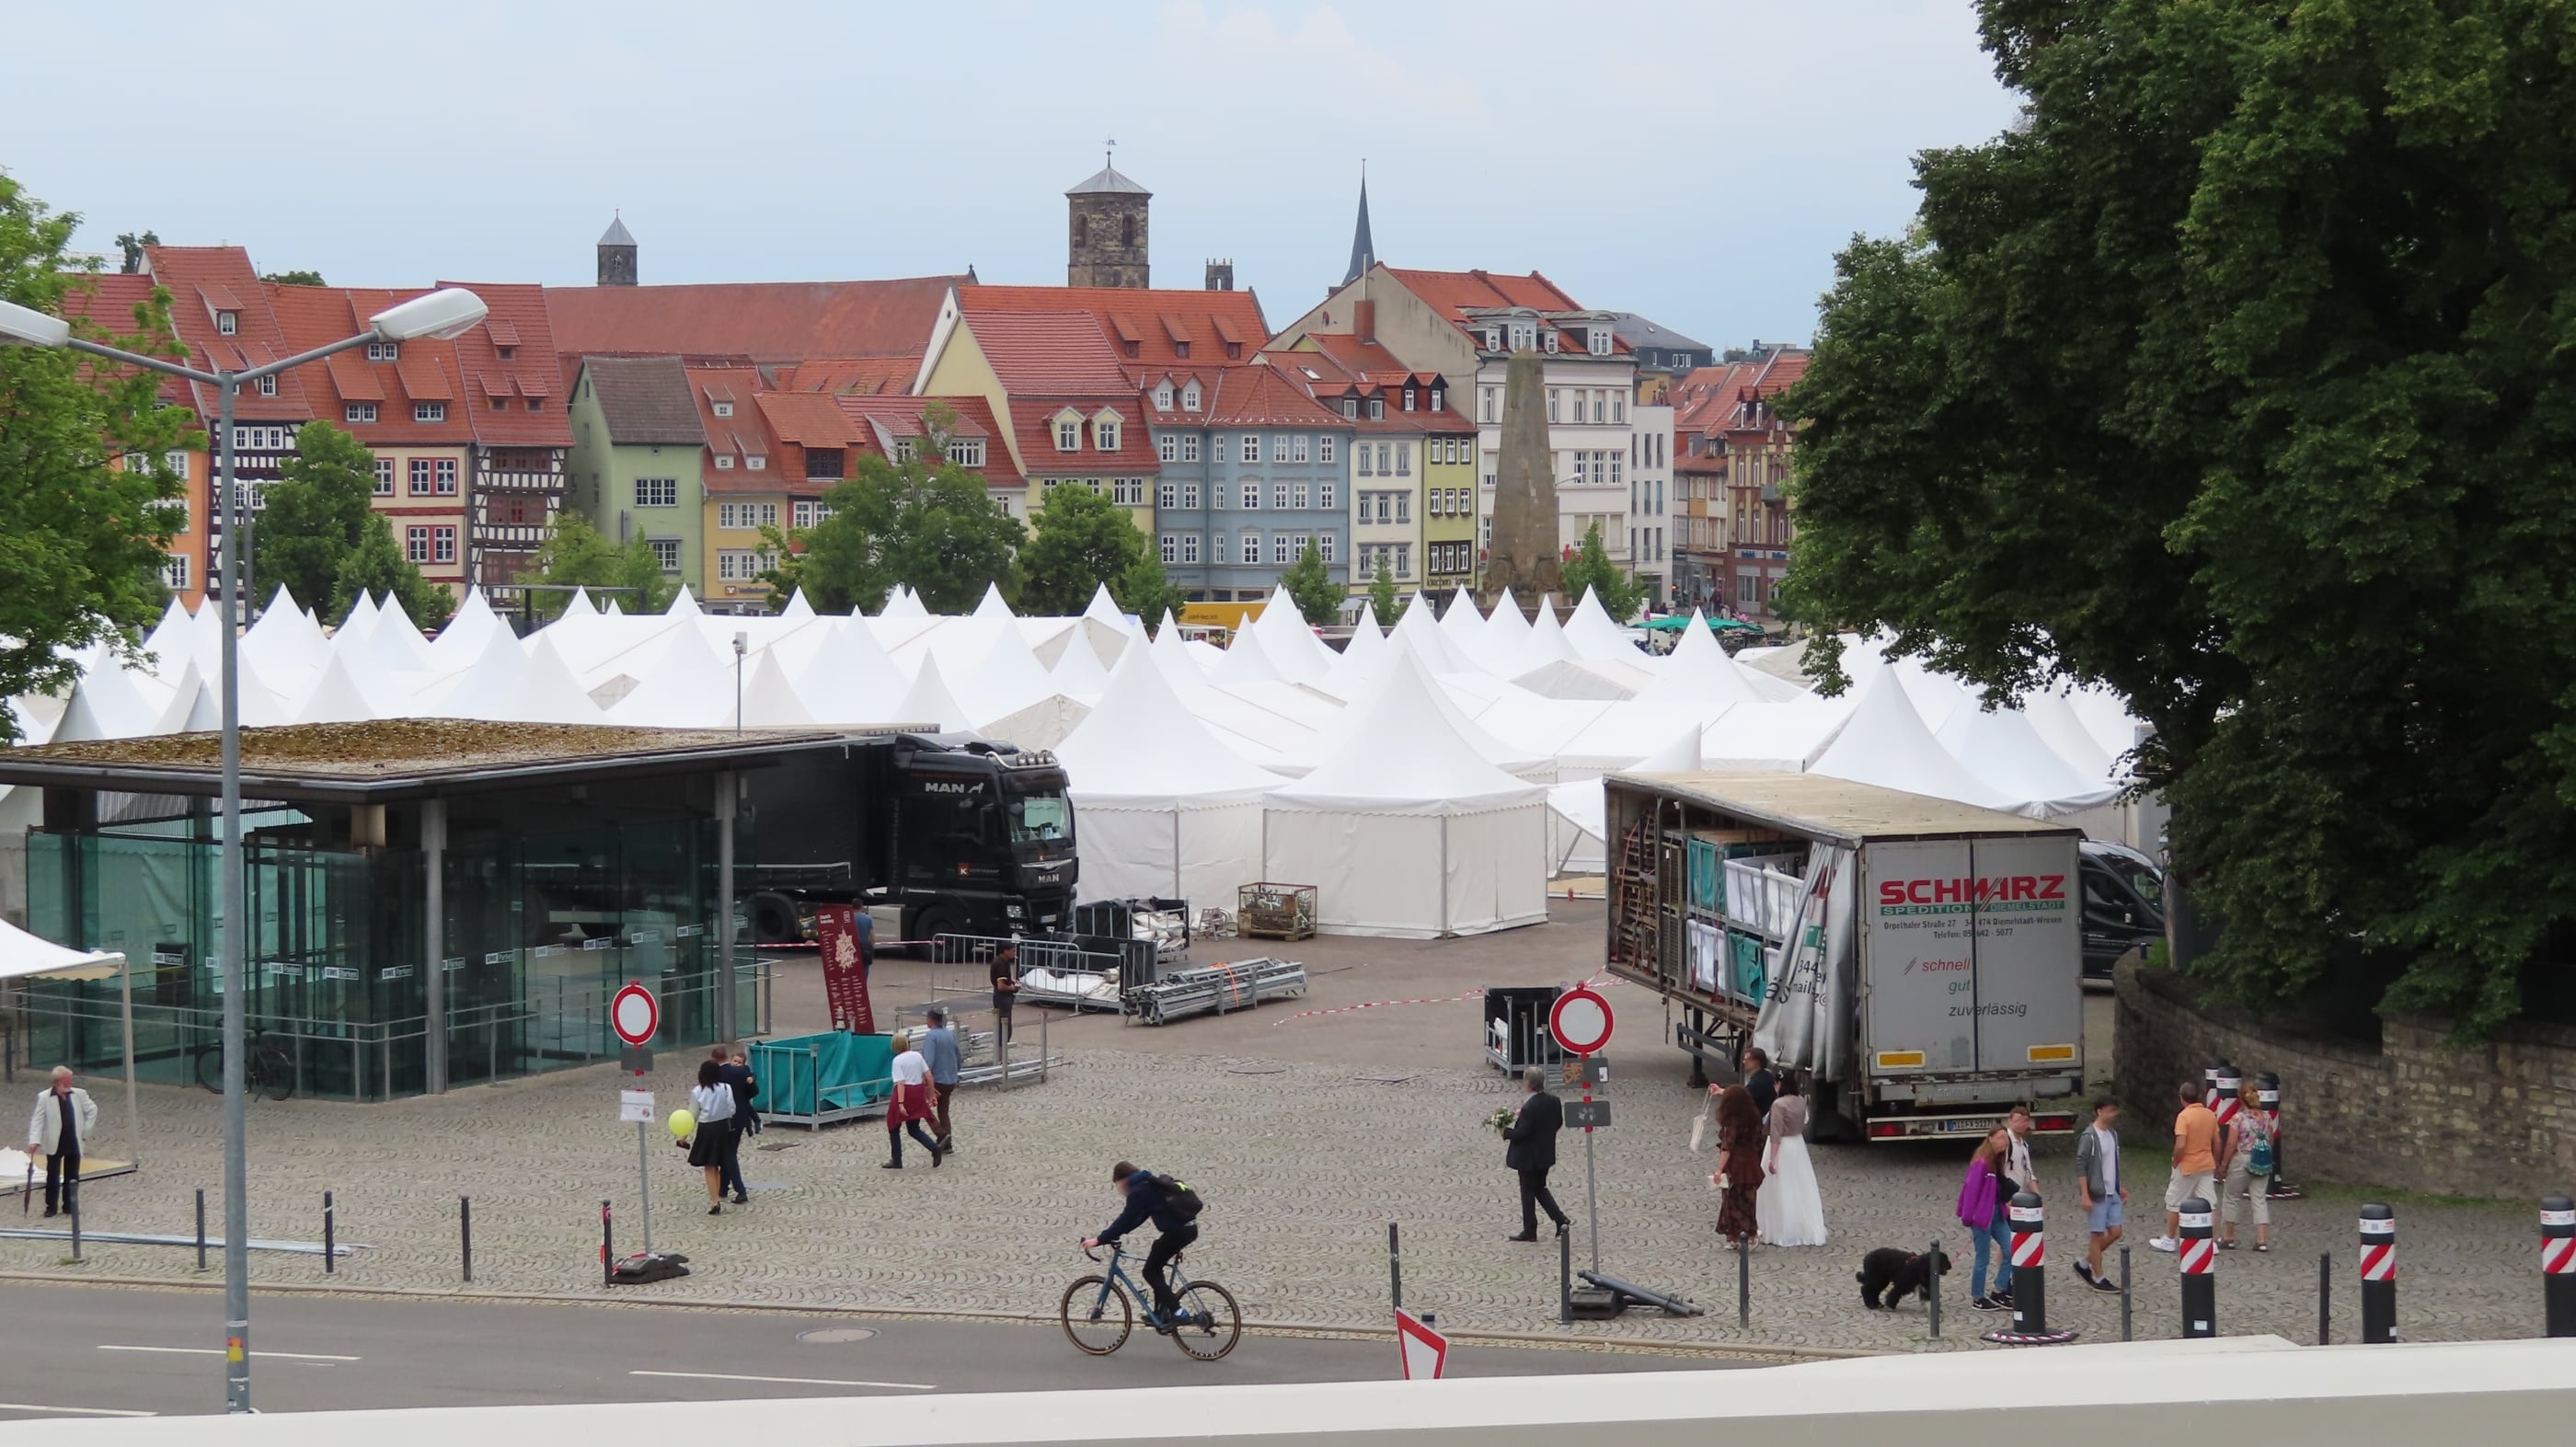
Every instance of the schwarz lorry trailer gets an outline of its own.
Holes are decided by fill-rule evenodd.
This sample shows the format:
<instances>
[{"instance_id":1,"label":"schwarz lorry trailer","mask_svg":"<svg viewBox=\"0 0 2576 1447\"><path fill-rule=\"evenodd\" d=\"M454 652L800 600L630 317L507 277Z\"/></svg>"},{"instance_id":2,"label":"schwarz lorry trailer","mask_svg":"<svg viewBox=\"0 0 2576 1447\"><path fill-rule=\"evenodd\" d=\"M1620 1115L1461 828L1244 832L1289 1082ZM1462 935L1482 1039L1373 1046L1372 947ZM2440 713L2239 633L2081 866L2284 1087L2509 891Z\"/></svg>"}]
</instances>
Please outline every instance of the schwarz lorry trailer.
<instances>
[{"instance_id":1,"label":"schwarz lorry trailer","mask_svg":"<svg viewBox=\"0 0 2576 1447\"><path fill-rule=\"evenodd\" d=\"M1885 1140L1983 1134L2016 1102L2032 1103L2041 1131L2074 1130L2083 1068L2080 833L2073 828L1823 776L1818 774L1614 775L1604 780L1609 848L1607 965L1612 974L1654 990L1675 1007L1674 1042L1693 1055L1696 1082L1710 1061L1730 1071L1747 1039L1782 1064L1812 1072L1811 1129L1822 1138Z\"/></svg>"},{"instance_id":2,"label":"schwarz lorry trailer","mask_svg":"<svg viewBox=\"0 0 2576 1447\"><path fill-rule=\"evenodd\" d=\"M842 752L790 755L776 767L744 772L737 890L748 936L755 944L810 941L816 906L853 902L871 910L880 940L925 940L948 933L993 936L1054 933L1070 928L1078 865L1066 774L1051 754L956 733L853 734Z\"/></svg>"}]
</instances>

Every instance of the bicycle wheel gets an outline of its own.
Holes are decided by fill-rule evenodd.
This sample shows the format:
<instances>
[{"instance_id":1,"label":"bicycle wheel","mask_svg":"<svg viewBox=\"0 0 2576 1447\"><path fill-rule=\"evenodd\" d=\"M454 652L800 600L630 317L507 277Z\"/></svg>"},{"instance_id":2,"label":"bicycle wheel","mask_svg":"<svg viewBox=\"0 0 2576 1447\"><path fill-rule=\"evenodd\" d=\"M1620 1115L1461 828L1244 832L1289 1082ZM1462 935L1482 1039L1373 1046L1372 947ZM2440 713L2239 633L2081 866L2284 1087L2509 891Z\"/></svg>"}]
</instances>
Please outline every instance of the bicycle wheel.
<instances>
[{"instance_id":1,"label":"bicycle wheel","mask_svg":"<svg viewBox=\"0 0 2576 1447\"><path fill-rule=\"evenodd\" d=\"M1212 1361L1225 1357L1235 1347L1240 1335L1240 1312L1230 1292L1213 1282L1193 1281L1179 1292L1180 1314L1172 1337L1184 1352L1199 1360Z\"/></svg>"},{"instance_id":2,"label":"bicycle wheel","mask_svg":"<svg viewBox=\"0 0 2576 1447\"><path fill-rule=\"evenodd\" d=\"M200 1048L196 1058L196 1075L201 1086L211 1093L221 1094L223 1089L223 1050L221 1044Z\"/></svg>"},{"instance_id":3,"label":"bicycle wheel","mask_svg":"<svg viewBox=\"0 0 2576 1447\"><path fill-rule=\"evenodd\" d=\"M296 1081L292 1060L282 1051L271 1047L255 1055L257 1085L269 1100L281 1102L287 1100L294 1092Z\"/></svg>"},{"instance_id":4,"label":"bicycle wheel","mask_svg":"<svg viewBox=\"0 0 2576 1447\"><path fill-rule=\"evenodd\" d=\"M1090 1355L1105 1356L1120 1348L1133 1330L1134 1310L1125 1292L1100 1275L1092 1273L1076 1280L1067 1287L1060 1304L1060 1320L1066 1336L1078 1349Z\"/></svg>"}]
</instances>

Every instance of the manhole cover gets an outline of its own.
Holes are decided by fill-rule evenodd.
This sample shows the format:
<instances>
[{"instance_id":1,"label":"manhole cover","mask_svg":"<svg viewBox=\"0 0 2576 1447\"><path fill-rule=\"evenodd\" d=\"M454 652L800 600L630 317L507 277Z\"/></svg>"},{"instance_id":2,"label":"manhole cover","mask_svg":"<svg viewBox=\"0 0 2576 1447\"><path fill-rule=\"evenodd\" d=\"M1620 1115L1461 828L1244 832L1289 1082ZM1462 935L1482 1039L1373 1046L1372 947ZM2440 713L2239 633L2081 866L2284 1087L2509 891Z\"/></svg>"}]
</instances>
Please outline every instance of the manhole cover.
<instances>
[{"instance_id":1,"label":"manhole cover","mask_svg":"<svg viewBox=\"0 0 2576 1447\"><path fill-rule=\"evenodd\" d=\"M878 1334L874 1329L854 1327L835 1327L814 1329L798 1333L797 1340L809 1344L843 1344L861 1342L872 1338Z\"/></svg>"}]
</instances>

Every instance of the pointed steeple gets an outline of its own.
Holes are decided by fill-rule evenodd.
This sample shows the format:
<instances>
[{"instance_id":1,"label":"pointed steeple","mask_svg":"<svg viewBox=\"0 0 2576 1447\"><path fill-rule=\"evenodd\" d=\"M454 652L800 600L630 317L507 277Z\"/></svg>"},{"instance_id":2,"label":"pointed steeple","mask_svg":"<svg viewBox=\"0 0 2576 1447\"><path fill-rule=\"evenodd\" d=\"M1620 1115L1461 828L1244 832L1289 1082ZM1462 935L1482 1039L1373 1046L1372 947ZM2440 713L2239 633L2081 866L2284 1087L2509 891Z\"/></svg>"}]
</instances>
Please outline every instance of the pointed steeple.
<instances>
[{"instance_id":1,"label":"pointed steeple","mask_svg":"<svg viewBox=\"0 0 2576 1447\"><path fill-rule=\"evenodd\" d=\"M1361 277L1375 264L1376 260L1371 232L1364 170L1363 169L1354 239L1348 270L1343 282L1344 286Z\"/></svg>"}]
</instances>

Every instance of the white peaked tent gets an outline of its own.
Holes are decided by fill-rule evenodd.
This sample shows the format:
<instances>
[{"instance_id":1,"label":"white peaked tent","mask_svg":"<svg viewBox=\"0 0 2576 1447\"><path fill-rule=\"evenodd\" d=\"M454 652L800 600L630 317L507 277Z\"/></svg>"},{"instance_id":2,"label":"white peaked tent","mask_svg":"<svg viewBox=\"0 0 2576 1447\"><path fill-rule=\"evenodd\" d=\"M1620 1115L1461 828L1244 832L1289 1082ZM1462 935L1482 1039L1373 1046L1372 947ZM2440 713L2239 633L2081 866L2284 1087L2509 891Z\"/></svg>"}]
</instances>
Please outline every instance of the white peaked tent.
<instances>
[{"instance_id":1,"label":"white peaked tent","mask_svg":"<svg viewBox=\"0 0 2576 1447\"><path fill-rule=\"evenodd\" d=\"M1698 609L1694 609L1673 652L1665 658L1650 682L1633 697L1638 703L1671 703L1688 702L1728 705L1757 702L1763 697L1729 657Z\"/></svg>"},{"instance_id":2,"label":"white peaked tent","mask_svg":"<svg viewBox=\"0 0 2576 1447\"><path fill-rule=\"evenodd\" d=\"M493 613L479 588L469 588L464 599L435 639L428 642L425 649L425 659L430 670L439 673L451 673L466 669L477 662L496 633L505 634L510 631Z\"/></svg>"},{"instance_id":3,"label":"white peaked tent","mask_svg":"<svg viewBox=\"0 0 2576 1447\"><path fill-rule=\"evenodd\" d=\"M359 599L352 605L349 615L330 636L335 645L343 636L353 636L353 641L363 641L371 632L381 614L371 592L362 589Z\"/></svg>"},{"instance_id":4,"label":"white peaked tent","mask_svg":"<svg viewBox=\"0 0 2576 1447\"><path fill-rule=\"evenodd\" d=\"M1269 793L1264 808L1263 879L1316 886L1318 927L1328 932L1418 938L1479 933L1544 921L1547 869L1545 791L1485 763L1448 723L1431 679L1410 655L1398 655L1338 751L1297 782Z\"/></svg>"},{"instance_id":5,"label":"white peaked tent","mask_svg":"<svg viewBox=\"0 0 2576 1447\"><path fill-rule=\"evenodd\" d=\"M886 721L911 684L889 659L864 618L824 619L832 631L823 645L812 653L794 677L797 692L819 722L835 726Z\"/></svg>"},{"instance_id":6,"label":"white peaked tent","mask_svg":"<svg viewBox=\"0 0 2576 1447\"><path fill-rule=\"evenodd\" d=\"M987 588L970 616L979 618L1012 619L1016 616L1009 607L999 592L997 583L988 582Z\"/></svg>"},{"instance_id":7,"label":"white peaked tent","mask_svg":"<svg viewBox=\"0 0 2576 1447\"><path fill-rule=\"evenodd\" d=\"M944 731L964 730L969 727L967 712L944 684L936 658L925 656L919 673L886 721L920 726L933 725Z\"/></svg>"},{"instance_id":8,"label":"white peaked tent","mask_svg":"<svg viewBox=\"0 0 2576 1447\"><path fill-rule=\"evenodd\" d=\"M1186 709L1145 650L1131 650L1109 674L1097 708L1057 747L1076 812L1081 894L1086 898L1173 897L1232 910L1239 886L1261 879L1262 793L1277 782L1276 776L1236 755Z\"/></svg>"},{"instance_id":9,"label":"white peaked tent","mask_svg":"<svg viewBox=\"0 0 2576 1447\"><path fill-rule=\"evenodd\" d=\"M602 616L611 617L619 617L624 616L624 611L617 597L611 596L602 610Z\"/></svg>"},{"instance_id":10,"label":"white peaked tent","mask_svg":"<svg viewBox=\"0 0 2576 1447\"><path fill-rule=\"evenodd\" d=\"M1529 641L1531 625L1507 587L1498 598L1493 610L1481 628L1462 650L1469 659L1485 671L1506 677L1527 670L1521 662L1524 645Z\"/></svg>"},{"instance_id":11,"label":"white peaked tent","mask_svg":"<svg viewBox=\"0 0 2576 1447\"><path fill-rule=\"evenodd\" d=\"M1095 592L1080 616L1085 619L1103 623L1113 628L1123 631L1126 625L1126 616L1118 606L1104 583L1098 583L1095 588Z\"/></svg>"},{"instance_id":12,"label":"white peaked tent","mask_svg":"<svg viewBox=\"0 0 2576 1447\"><path fill-rule=\"evenodd\" d=\"M102 654L92 660L75 685L51 738L56 743L131 738L150 733L167 706L143 694L135 679L113 656Z\"/></svg>"},{"instance_id":13,"label":"white peaked tent","mask_svg":"<svg viewBox=\"0 0 2576 1447\"><path fill-rule=\"evenodd\" d=\"M732 659L718 655L700 628L692 626L670 629L660 649L639 666L641 681L608 709L607 720L623 725L699 728L716 727L731 717L734 685Z\"/></svg>"},{"instance_id":14,"label":"white peaked tent","mask_svg":"<svg viewBox=\"0 0 2576 1447\"><path fill-rule=\"evenodd\" d=\"M896 620L926 619L930 616L926 607L909 587L899 585L886 599L877 616L883 619Z\"/></svg>"},{"instance_id":15,"label":"white peaked tent","mask_svg":"<svg viewBox=\"0 0 2576 1447\"><path fill-rule=\"evenodd\" d=\"M1835 738L1810 767L1811 772L1986 808L2007 809L2014 803L1966 768L1941 745L1920 718L1894 670L1882 667L1858 685L1851 715Z\"/></svg>"},{"instance_id":16,"label":"white peaked tent","mask_svg":"<svg viewBox=\"0 0 2576 1447\"><path fill-rule=\"evenodd\" d=\"M1606 797L1600 776L1553 785L1548 792L1548 802L1556 826L1551 851L1558 873L1599 874L1606 866ZM1689 727L1674 735L1665 745L1615 772L1634 774L1698 773L1702 768L1699 728Z\"/></svg>"},{"instance_id":17,"label":"white peaked tent","mask_svg":"<svg viewBox=\"0 0 2576 1447\"><path fill-rule=\"evenodd\" d=\"M1553 606L1543 601L1535 620L1530 625L1527 641L1522 648L1520 666L1514 671L1523 672L1549 662L1575 659L1579 656L1566 636Z\"/></svg>"},{"instance_id":18,"label":"white peaked tent","mask_svg":"<svg viewBox=\"0 0 2576 1447\"><path fill-rule=\"evenodd\" d=\"M992 641L976 661L958 673L954 693L972 723L980 729L997 720L1018 713L1052 694L1047 674L1017 628L1006 626L989 631ZM925 657L925 667L940 654L936 648Z\"/></svg>"},{"instance_id":19,"label":"white peaked tent","mask_svg":"<svg viewBox=\"0 0 2576 1447\"><path fill-rule=\"evenodd\" d=\"M526 651L505 630L487 646L465 660L466 665L440 696L431 701L429 712L434 716L457 718L496 718L514 692L526 666ZM438 643L447 641L444 633Z\"/></svg>"},{"instance_id":20,"label":"white peaked tent","mask_svg":"<svg viewBox=\"0 0 2576 1447\"><path fill-rule=\"evenodd\" d=\"M1167 682L1177 689L1203 687L1208 681L1207 674L1191 654L1171 613L1167 610L1162 625L1156 630L1147 651L1164 674Z\"/></svg>"},{"instance_id":21,"label":"white peaked tent","mask_svg":"<svg viewBox=\"0 0 2576 1447\"><path fill-rule=\"evenodd\" d=\"M1317 637L1284 586L1278 586L1260 615L1245 632L1260 639L1276 675L1294 684L1322 679L1336 659L1333 651Z\"/></svg>"},{"instance_id":22,"label":"white peaked tent","mask_svg":"<svg viewBox=\"0 0 2576 1447\"><path fill-rule=\"evenodd\" d=\"M155 670L166 676L175 676L183 664L193 658L195 636L193 619L174 596L165 607L164 614L142 643L143 651L155 660Z\"/></svg>"},{"instance_id":23,"label":"white peaked tent","mask_svg":"<svg viewBox=\"0 0 2576 1447\"><path fill-rule=\"evenodd\" d=\"M1589 659L1634 660L1641 653L1621 630L1618 621L1610 618L1593 589L1588 587L1563 627L1569 642L1578 656Z\"/></svg>"},{"instance_id":24,"label":"white peaked tent","mask_svg":"<svg viewBox=\"0 0 2576 1447\"><path fill-rule=\"evenodd\" d=\"M2020 709L1986 710L1976 699L1963 699L1936 733L1937 740L1972 773L2012 801L2012 811L2034 818L2056 818L2109 803L2118 796L2120 788L2098 777L2087 779L2047 744Z\"/></svg>"},{"instance_id":25,"label":"white peaked tent","mask_svg":"<svg viewBox=\"0 0 2576 1447\"><path fill-rule=\"evenodd\" d=\"M1471 594L1463 585L1454 592L1447 609L1437 617L1437 628L1461 658L1468 656L1470 647L1485 625L1485 616L1479 611Z\"/></svg>"},{"instance_id":26,"label":"white peaked tent","mask_svg":"<svg viewBox=\"0 0 2576 1447\"><path fill-rule=\"evenodd\" d=\"M314 687L293 713L293 722L304 724L360 722L372 720L380 715L353 677L347 661L336 652L321 670Z\"/></svg>"},{"instance_id":27,"label":"white peaked tent","mask_svg":"<svg viewBox=\"0 0 2576 1447\"><path fill-rule=\"evenodd\" d=\"M740 726L747 728L803 728L813 726L817 721L795 689L775 649L764 649L750 668L743 686ZM732 723L733 709L726 709L728 725Z\"/></svg>"},{"instance_id":28,"label":"white peaked tent","mask_svg":"<svg viewBox=\"0 0 2576 1447\"><path fill-rule=\"evenodd\" d=\"M1425 680L1419 698L1444 726L1444 732L1490 766L1533 782L1554 782L1554 763L1545 752L1516 746L1479 725L1440 679L1434 680L1412 648L1411 640L1400 636L1386 646L1386 659L1340 712L1315 719L1319 725L1305 739L1280 746L1280 757L1262 762L1279 773L1298 777L1321 767L1356 738L1364 738L1377 703L1391 691L1404 690L1412 677Z\"/></svg>"},{"instance_id":29,"label":"white peaked tent","mask_svg":"<svg viewBox=\"0 0 2576 1447\"><path fill-rule=\"evenodd\" d=\"M126 1127L130 1135L138 1129L136 1077L133 1044L132 980L126 956L122 952L82 950L58 945L0 920L0 983L37 979L92 981L115 977L119 980L126 1094Z\"/></svg>"},{"instance_id":30,"label":"white peaked tent","mask_svg":"<svg viewBox=\"0 0 2576 1447\"><path fill-rule=\"evenodd\" d=\"M587 595L586 588L576 586L560 615L564 619L598 616L598 610Z\"/></svg>"},{"instance_id":31,"label":"white peaked tent","mask_svg":"<svg viewBox=\"0 0 2576 1447\"><path fill-rule=\"evenodd\" d=\"M1269 655L1257 629L1237 634L1222 660L1209 676L1211 682L1222 685L1283 680L1284 672Z\"/></svg>"},{"instance_id":32,"label":"white peaked tent","mask_svg":"<svg viewBox=\"0 0 2576 1447\"><path fill-rule=\"evenodd\" d=\"M665 616L683 618L694 618L702 616L702 611L688 587L683 583L676 591L673 599L665 611Z\"/></svg>"},{"instance_id":33,"label":"white peaked tent","mask_svg":"<svg viewBox=\"0 0 2576 1447\"><path fill-rule=\"evenodd\" d=\"M1417 595L1416 606L1407 608L1389 635L1389 642L1401 641L1409 644L1423 665L1436 675L1472 672L1476 668L1458 646L1447 618L1437 618L1426 600ZM1473 603L1461 589L1449 616L1477 617Z\"/></svg>"},{"instance_id":34,"label":"white peaked tent","mask_svg":"<svg viewBox=\"0 0 2576 1447\"><path fill-rule=\"evenodd\" d=\"M781 609L778 616L783 619L809 620L815 616L815 612L799 586L791 593L791 597Z\"/></svg>"},{"instance_id":35,"label":"white peaked tent","mask_svg":"<svg viewBox=\"0 0 2576 1447\"><path fill-rule=\"evenodd\" d=\"M1048 674L1049 686L1056 692L1079 700L1087 705L1096 704L1109 685L1111 673L1092 643L1081 628L1072 631L1057 661Z\"/></svg>"},{"instance_id":36,"label":"white peaked tent","mask_svg":"<svg viewBox=\"0 0 2576 1447\"><path fill-rule=\"evenodd\" d=\"M2035 690L2022 700L2023 711L2039 736L2084 778L2113 781L2118 777L2117 755L2105 751L2070 707L2063 686Z\"/></svg>"},{"instance_id":37,"label":"white peaked tent","mask_svg":"<svg viewBox=\"0 0 2576 1447\"><path fill-rule=\"evenodd\" d=\"M1360 623L1324 678L1314 683L1312 687L1332 697L1346 702L1360 695L1377 668L1382 665L1389 646L1386 633L1374 623L1370 605L1364 604Z\"/></svg>"},{"instance_id":38,"label":"white peaked tent","mask_svg":"<svg viewBox=\"0 0 2576 1447\"><path fill-rule=\"evenodd\" d=\"M550 641L540 633L524 653L524 661L514 685L497 706L486 706L485 711L465 716L501 721L565 724L600 724L605 718Z\"/></svg>"}]
</instances>

